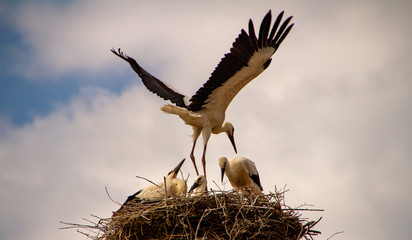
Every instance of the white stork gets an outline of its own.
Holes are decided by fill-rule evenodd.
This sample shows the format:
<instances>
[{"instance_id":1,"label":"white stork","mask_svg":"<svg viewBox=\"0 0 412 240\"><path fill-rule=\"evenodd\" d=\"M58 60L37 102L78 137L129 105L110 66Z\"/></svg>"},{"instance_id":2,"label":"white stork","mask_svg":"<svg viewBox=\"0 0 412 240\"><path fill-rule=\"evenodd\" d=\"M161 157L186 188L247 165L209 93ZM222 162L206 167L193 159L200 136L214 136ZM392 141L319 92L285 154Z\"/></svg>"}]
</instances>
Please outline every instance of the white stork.
<instances>
[{"instance_id":1,"label":"white stork","mask_svg":"<svg viewBox=\"0 0 412 240\"><path fill-rule=\"evenodd\" d=\"M222 183L225 173L233 188L238 191L240 190L246 192L246 193L250 192L254 194L261 194L263 190L260 181L259 175L256 167L254 162L247 158L239 156L229 160L225 157L221 157L218 162L221 169L221 177Z\"/></svg>"},{"instance_id":2,"label":"white stork","mask_svg":"<svg viewBox=\"0 0 412 240\"><path fill-rule=\"evenodd\" d=\"M208 81L190 98L175 90L170 86L156 78L144 69L132 58L126 55L119 49L117 52L113 49L111 51L118 56L128 62L141 79L148 90L156 94L165 100L170 100L173 104L169 104L162 107L161 110L167 113L178 115L185 123L192 126L193 130L193 144L190 155L194 165L197 175L199 175L195 161L194 155L194 151L197 139L202 133L204 144L203 148L202 161L204 175L206 178L206 162L205 157L207 145L211 133L216 134L225 132L229 138L236 153L237 151L234 139L234 128L231 123L225 121L225 111L230 103L239 91L253 79L265 70L271 62L271 58L290 31L294 24L289 24L292 17L288 18L280 25L283 15L283 11L279 14L271 29L271 11L269 11L263 19L260 28L258 36L256 36L254 26L252 20L249 21L249 33L242 29L240 34L236 39L229 53L225 55L212 73Z\"/></svg>"},{"instance_id":3,"label":"white stork","mask_svg":"<svg viewBox=\"0 0 412 240\"><path fill-rule=\"evenodd\" d=\"M149 202L160 201L165 199L165 192L167 193L167 197L174 196L184 196L187 192L187 185L185 181L176 177L178 173L185 160L184 158L176 167L167 174L164 181L160 182L155 185L151 185L139 191L128 197L126 201L123 203L122 207L129 202L135 199L138 201L144 201ZM166 191L165 190L165 183L166 181Z\"/></svg>"},{"instance_id":4,"label":"white stork","mask_svg":"<svg viewBox=\"0 0 412 240\"><path fill-rule=\"evenodd\" d=\"M197 196L201 195L207 192L207 181L204 175L198 175L195 179L194 183L189 190L189 194L194 190L195 190L194 195Z\"/></svg>"}]
</instances>

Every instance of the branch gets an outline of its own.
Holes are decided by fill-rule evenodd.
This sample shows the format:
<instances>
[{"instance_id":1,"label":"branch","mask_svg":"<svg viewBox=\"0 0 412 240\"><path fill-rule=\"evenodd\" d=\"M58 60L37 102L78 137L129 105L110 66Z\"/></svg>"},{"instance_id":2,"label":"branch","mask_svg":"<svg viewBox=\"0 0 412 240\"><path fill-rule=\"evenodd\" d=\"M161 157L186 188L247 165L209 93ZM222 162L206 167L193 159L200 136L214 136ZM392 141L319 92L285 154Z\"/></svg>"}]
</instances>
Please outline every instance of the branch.
<instances>
[{"instance_id":1,"label":"branch","mask_svg":"<svg viewBox=\"0 0 412 240\"><path fill-rule=\"evenodd\" d=\"M334 236L338 234L344 233L344 231L339 231L341 232L337 232L333 234L329 237L326 239L328 240L332 238Z\"/></svg>"},{"instance_id":2,"label":"branch","mask_svg":"<svg viewBox=\"0 0 412 240\"><path fill-rule=\"evenodd\" d=\"M138 176L135 177L145 180L158 187L161 189L161 187L152 181L146 178Z\"/></svg>"},{"instance_id":3,"label":"branch","mask_svg":"<svg viewBox=\"0 0 412 240\"><path fill-rule=\"evenodd\" d=\"M105 187L106 193L111 201L116 204L119 205L123 205L118 202L119 201L114 201L110 195L108 191L108 189L106 185Z\"/></svg>"}]
</instances>

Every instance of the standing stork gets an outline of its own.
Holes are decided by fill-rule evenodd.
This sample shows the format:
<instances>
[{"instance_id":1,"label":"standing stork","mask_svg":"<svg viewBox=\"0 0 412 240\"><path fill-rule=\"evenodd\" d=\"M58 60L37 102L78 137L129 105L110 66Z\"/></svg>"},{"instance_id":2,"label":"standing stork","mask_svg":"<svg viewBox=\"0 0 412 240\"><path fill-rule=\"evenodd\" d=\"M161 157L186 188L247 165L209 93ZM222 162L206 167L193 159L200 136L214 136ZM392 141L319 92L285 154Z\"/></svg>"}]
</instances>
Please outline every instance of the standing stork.
<instances>
[{"instance_id":1,"label":"standing stork","mask_svg":"<svg viewBox=\"0 0 412 240\"><path fill-rule=\"evenodd\" d=\"M225 173L233 188L238 191L240 190L246 192L250 192L254 194L261 194L263 190L260 181L259 175L256 167L254 162L247 158L239 156L229 160L225 157L221 157L218 162L221 169L221 177L222 183Z\"/></svg>"},{"instance_id":2,"label":"standing stork","mask_svg":"<svg viewBox=\"0 0 412 240\"><path fill-rule=\"evenodd\" d=\"M225 132L229 138L237 154L237 151L234 139L234 128L231 123L225 121L225 112L229 104L240 90L261 73L271 64L271 58L290 31L294 24L289 24L292 17L288 18L280 25L283 15L283 11L278 15L271 29L271 11L269 11L263 19L260 27L258 36L256 36L254 26L251 18L249 21L249 33L242 29L240 34L236 39L232 46L229 53L225 54L209 78L199 90L190 98L175 90L170 86L156 78L144 69L132 58L123 53L120 48L116 52L113 48L111 51L124 60L128 62L141 79L148 90L156 94L165 100L170 100L173 104L167 104L160 109L167 113L178 115L185 123L192 126L193 130L193 144L190 155L196 171L197 175L199 175L194 156L194 151L197 139L202 133L204 144L203 148L202 161L204 175L206 178L206 150L208 141L212 133L217 134Z\"/></svg>"}]
</instances>

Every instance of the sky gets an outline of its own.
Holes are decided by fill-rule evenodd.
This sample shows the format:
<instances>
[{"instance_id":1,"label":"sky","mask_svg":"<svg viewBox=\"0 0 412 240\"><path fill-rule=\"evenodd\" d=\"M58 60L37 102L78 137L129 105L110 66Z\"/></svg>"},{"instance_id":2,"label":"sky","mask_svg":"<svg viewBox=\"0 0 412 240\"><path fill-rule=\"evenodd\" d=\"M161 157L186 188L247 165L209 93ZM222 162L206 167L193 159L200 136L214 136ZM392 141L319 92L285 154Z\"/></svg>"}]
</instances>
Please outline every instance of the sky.
<instances>
[{"instance_id":1,"label":"sky","mask_svg":"<svg viewBox=\"0 0 412 240\"><path fill-rule=\"evenodd\" d=\"M294 27L273 57L270 67L238 94L227 110L225 119L234 125L238 155L249 158L256 163L264 190L268 193L280 188L289 190L285 196L285 203L293 208L304 204L324 212L303 212L303 217L313 220L323 217L315 228L323 233L315 239L325 239L340 231L331 239L408 239L412 233L410 225L412 194L412 119L411 46L412 30L410 26L412 6L411 1L252 1L210 1L206 2L182 1L58 1L39 0L35 1L3 1L0 5L0 151L0 239L9 240L32 239L87 239L74 230L61 230L61 222L86 223L83 218L92 219L91 214L104 218L120 207L106 195L105 186L115 201L122 202L132 193L150 184L135 175L158 181L183 158L189 159L192 130L177 117L161 113L160 108L165 102L145 89L129 65L111 53L110 48L120 48L154 75L189 96L203 84L250 18L258 25L270 8L274 15L285 9L285 16L293 15ZM226 179L221 184L217 159L222 156L230 158L236 156L226 135L212 135L208 145L207 162L209 188L232 189ZM191 162L187 160L182 169L191 186L195 175ZM200 148L195 153L200 160Z\"/></svg>"}]
</instances>

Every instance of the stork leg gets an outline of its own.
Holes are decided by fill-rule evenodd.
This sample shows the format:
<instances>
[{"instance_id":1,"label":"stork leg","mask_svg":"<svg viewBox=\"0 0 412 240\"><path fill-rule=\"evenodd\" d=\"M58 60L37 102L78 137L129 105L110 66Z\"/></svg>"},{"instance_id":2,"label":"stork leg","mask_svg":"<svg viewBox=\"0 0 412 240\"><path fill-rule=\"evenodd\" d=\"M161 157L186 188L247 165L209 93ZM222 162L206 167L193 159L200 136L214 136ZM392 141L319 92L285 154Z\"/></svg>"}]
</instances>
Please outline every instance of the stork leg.
<instances>
[{"instance_id":1,"label":"stork leg","mask_svg":"<svg viewBox=\"0 0 412 240\"><path fill-rule=\"evenodd\" d=\"M190 155L190 157L192 161L197 175L199 175L199 174L196 164L194 155L194 151L196 143L196 141L195 139L193 145Z\"/></svg>"},{"instance_id":2,"label":"stork leg","mask_svg":"<svg viewBox=\"0 0 412 240\"><path fill-rule=\"evenodd\" d=\"M204 145L204 147L202 157L202 162L204 174L204 175L206 179L206 163L205 154L206 156L207 141Z\"/></svg>"},{"instance_id":3,"label":"stork leg","mask_svg":"<svg viewBox=\"0 0 412 240\"><path fill-rule=\"evenodd\" d=\"M192 149L190 155L190 157L192 161L195 168L196 174L199 175L199 174L196 164L194 154L194 152L197 140L200 135L201 131L202 130L198 128L193 126L193 144Z\"/></svg>"},{"instance_id":4,"label":"stork leg","mask_svg":"<svg viewBox=\"0 0 412 240\"><path fill-rule=\"evenodd\" d=\"M209 128L204 128L202 131L203 141L204 145L202 157L202 162L204 174L204 175L207 180L206 173L206 152L208 141L211 135L211 129Z\"/></svg>"},{"instance_id":5,"label":"stork leg","mask_svg":"<svg viewBox=\"0 0 412 240\"><path fill-rule=\"evenodd\" d=\"M207 141L204 146L202 157L202 162L204 174L204 175L207 180L206 175L206 163L205 154L206 156ZM206 184L205 190L206 194L208 192L207 187L207 186Z\"/></svg>"},{"instance_id":6,"label":"stork leg","mask_svg":"<svg viewBox=\"0 0 412 240\"><path fill-rule=\"evenodd\" d=\"M204 174L204 175L207 180L206 169L206 151L208 142L211 135L211 129L209 128L203 128L202 131L203 141L204 145L202 157L202 162ZM207 191L207 185L206 187L206 193Z\"/></svg>"}]
</instances>

